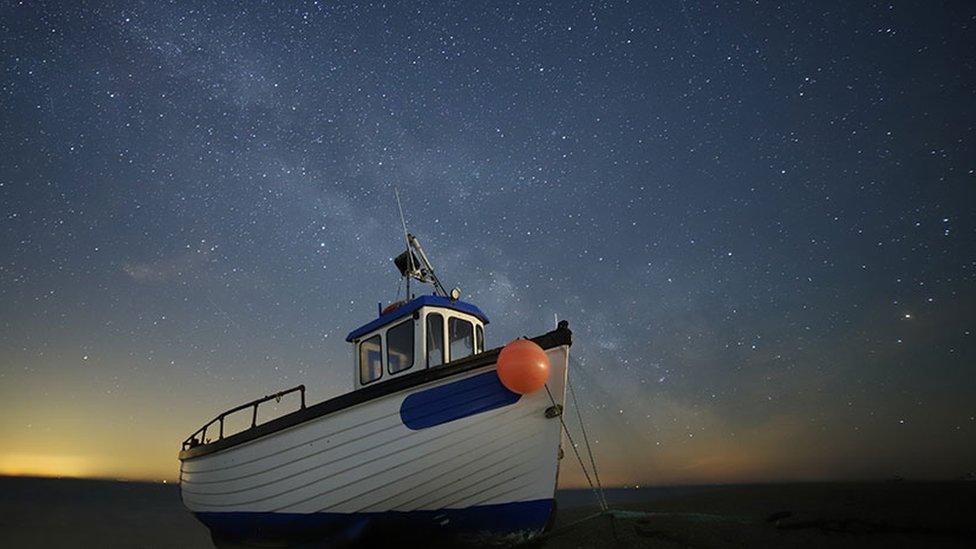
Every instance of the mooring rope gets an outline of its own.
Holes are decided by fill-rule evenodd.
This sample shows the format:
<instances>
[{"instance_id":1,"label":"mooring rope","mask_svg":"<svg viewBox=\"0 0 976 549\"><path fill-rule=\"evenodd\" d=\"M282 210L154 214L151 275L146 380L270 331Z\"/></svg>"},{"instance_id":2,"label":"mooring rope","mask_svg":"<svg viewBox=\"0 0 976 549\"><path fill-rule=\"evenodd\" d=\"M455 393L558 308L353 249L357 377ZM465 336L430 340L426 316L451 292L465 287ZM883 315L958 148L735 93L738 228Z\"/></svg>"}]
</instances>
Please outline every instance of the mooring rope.
<instances>
[{"instance_id":1,"label":"mooring rope","mask_svg":"<svg viewBox=\"0 0 976 549\"><path fill-rule=\"evenodd\" d=\"M567 376L567 382L573 401L574 406L584 441L590 462L599 492L599 496L602 501L602 506L604 510L610 509L609 507L596 464L583 419L581 413L578 399L574 388L571 381L571 375L568 371Z\"/></svg>"},{"instance_id":2,"label":"mooring rope","mask_svg":"<svg viewBox=\"0 0 976 549\"><path fill-rule=\"evenodd\" d=\"M587 481L596 498L602 512L606 512L608 509L605 499L597 489L578 450L577 446L563 418L563 414L561 411L558 416L561 426L568 440ZM558 406L547 383L545 388L553 406Z\"/></svg>"}]
</instances>

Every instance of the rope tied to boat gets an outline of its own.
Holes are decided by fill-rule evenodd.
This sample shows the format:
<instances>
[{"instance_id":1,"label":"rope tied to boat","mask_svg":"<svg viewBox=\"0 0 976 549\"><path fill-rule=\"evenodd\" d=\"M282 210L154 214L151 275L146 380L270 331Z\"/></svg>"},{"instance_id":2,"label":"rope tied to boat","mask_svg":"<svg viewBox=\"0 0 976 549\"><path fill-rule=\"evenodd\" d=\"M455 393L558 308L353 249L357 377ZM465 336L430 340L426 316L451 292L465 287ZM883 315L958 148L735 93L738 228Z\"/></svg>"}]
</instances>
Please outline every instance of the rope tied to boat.
<instances>
[{"instance_id":1,"label":"rope tied to boat","mask_svg":"<svg viewBox=\"0 0 976 549\"><path fill-rule=\"evenodd\" d=\"M608 510L609 507L595 461L594 455L590 444L577 397L569 375L567 375L567 382L573 401L573 406L576 412L582 435L599 492L599 496L601 500L604 511Z\"/></svg>"},{"instance_id":2,"label":"rope tied to boat","mask_svg":"<svg viewBox=\"0 0 976 549\"><path fill-rule=\"evenodd\" d=\"M567 426L561 413L557 417L578 461L590 488L593 492L602 513L608 512L609 508L600 479L592 450L579 407L579 403L572 385L570 377L567 372L567 381L576 411L584 442L593 472L592 477ZM545 389L554 407L558 406L547 382Z\"/></svg>"}]
</instances>

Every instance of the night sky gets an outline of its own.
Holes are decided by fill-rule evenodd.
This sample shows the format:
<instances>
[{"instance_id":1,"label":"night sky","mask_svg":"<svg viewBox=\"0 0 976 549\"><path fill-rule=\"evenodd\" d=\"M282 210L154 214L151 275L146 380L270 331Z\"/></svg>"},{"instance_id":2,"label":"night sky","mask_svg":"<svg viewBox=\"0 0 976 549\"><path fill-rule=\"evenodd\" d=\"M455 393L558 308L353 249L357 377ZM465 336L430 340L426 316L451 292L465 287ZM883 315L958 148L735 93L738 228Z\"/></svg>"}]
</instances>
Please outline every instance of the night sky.
<instances>
[{"instance_id":1,"label":"night sky","mask_svg":"<svg viewBox=\"0 0 976 549\"><path fill-rule=\"evenodd\" d=\"M404 246L393 188L399 188L409 229L420 238L442 279L488 313L488 347L546 332L566 318L574 332L571 367L604 481L613 485L872 478L954 478L976 469L976 9L972 2L799 2L780 7L764 2L503 3L307 4L4 2L0 16L0 473L173 480L181 440L225 407L304 382L313 403L353 389L352 351L344 336L397 296L399 277L391 260ZM583 481L569 459L559 480L568 487Z\"/></svg>"}]
</instances>

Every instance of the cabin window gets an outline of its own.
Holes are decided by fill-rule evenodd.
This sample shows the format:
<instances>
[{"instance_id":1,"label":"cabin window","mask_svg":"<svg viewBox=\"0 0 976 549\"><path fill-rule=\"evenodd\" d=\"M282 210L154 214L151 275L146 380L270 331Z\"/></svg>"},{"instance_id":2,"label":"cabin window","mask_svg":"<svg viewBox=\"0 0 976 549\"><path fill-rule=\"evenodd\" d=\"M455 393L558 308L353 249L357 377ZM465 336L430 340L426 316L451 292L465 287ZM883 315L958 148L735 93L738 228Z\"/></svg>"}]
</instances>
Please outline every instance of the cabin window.
<instances>
[{"instance_id":1,"label":"cabin window","mask_svg":"<svg viewBox=\"0 0 976 549\"><path fill-rule=\"evenodd\" d=\"M485 348L484 339L484 328L480 324L475 326L476 340L476 353L484 352Z\"/></svg>"},{"instance_id":2,"label":"cabin window","mask_svg":"<svg viewBox=\"0 0 976 549\"><path fill-rule=\"evenodd\" d=\"M413 321L408 321L399 324L389 329L386 334L387 356L387 361L389 372L393 374L410 369L413 365L414 361L414 325Z\"/></svg>"},{"instance_id":3,"label":"cabin window","mask_svg":"<svg viewBox=\"0 0 976 549\"><path fill-rule=\"evenodd\" d=\"M374 381L378 379L382 376L382 356L381 339L379 333L360 343L360 378L363 385Z\"/></svg>"},{"instance_id":4,"label":"cabin window","mask_svg":"<svg viewBox=\"0 0 976 549\"><path fill-rule=\"evenodd\" d=\"M443 318L442 314L432 313L427 315L426 319L427 335L427 367L440 365L444 363L444 359Z\"/></svg>"},{"instance_id":5,"label":"cabin window","mask_svg":"<svg viewBox=\"0 0 976 549\"><path fill-rule=\"evenodd\" d=\"M474 342L473 327L471 323L459 318L449 317L450 360L452 361L472 355L474 352Z\"/></svg>"}]
</instances>

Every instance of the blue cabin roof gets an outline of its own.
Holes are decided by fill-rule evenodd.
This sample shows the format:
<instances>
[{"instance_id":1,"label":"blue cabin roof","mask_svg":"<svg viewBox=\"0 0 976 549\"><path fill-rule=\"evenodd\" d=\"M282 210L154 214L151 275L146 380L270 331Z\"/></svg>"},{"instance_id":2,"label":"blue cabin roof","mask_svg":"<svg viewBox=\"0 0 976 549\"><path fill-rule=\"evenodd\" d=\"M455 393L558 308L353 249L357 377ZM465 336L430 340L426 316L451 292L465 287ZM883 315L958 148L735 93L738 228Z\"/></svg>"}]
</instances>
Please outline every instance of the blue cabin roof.
<instances>
[{"instance_id":1,"label":"blue cabin roof","mask_svg":"<svg viewBox=\"0 0 976 549\"><path fill-rule=\"evenodd\" d=\"M489 320L483 312L476 306L467 302L455 301L445 297L434 295L425 295L416 298L356 329L348 334L346 341L350 342L362 336L413 312L424 306L432 306L448 308L474 316L480 319L484 324L488 324Z\"/></svg>"}]
</instances>

